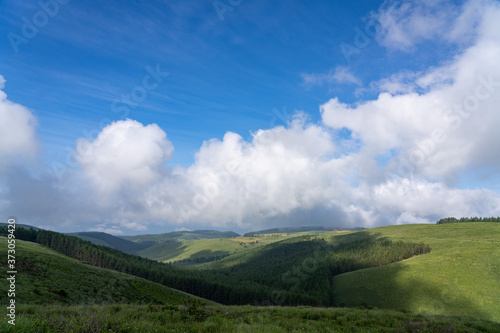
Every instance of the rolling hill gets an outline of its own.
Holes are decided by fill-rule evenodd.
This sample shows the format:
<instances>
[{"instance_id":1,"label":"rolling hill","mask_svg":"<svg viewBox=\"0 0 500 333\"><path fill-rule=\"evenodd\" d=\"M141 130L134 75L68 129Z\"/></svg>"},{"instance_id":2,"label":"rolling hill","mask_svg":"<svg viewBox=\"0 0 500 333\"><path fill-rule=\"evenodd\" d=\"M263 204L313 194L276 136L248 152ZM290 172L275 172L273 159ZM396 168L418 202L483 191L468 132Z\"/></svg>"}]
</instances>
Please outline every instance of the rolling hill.
<instances>
[{"instance_id":1,"label":"rolling hill","mask_svg":"<svg viewBox=\"0 0 500 333\"><path fill-rule=\"evenodd\" d=\"M460 316L471 316L500 322L500 223L458 223L456 224L391 226L372 229L363 232L394 240L424 242L432 247L432 251L424 256L418 256L389 265L370 268L338 275L333 278L335 289L335 298L338 305L349 306L356 306L364 304L390 309L404 308L412 312Z\"/></svg>"},{"instance_id":2,"label":"rolling hill","mask_svg":"<svg viewBox=\"0 0 500 333\"><path fill-rule=\"evenodd\" d=\"M123 252L132 254L140 251L152 245L151 244L145 243L138 243L119 237L114 236L103 232L78 232L76 233L70 233L67 235L75 236L81 239L92 242L94 244L107 246L119 250Z\"/></svg>"},{"instance_id":3,"label":"rolling hill","mask_svg":"<svg viewBox=\"0 0 500 333\"><path fill-rule=\"evenodd\" d=\"M181 263L185 265L191 265L204 262L214 261L235 253L258 247L288 238L293 236L279 235L262 235L254 237L236 237L228 238L206 239L192 240L181 242L170 242L157 244L137 253L138 255L163 262L174 262Z\"/></svg>"},{"instance_id":4,"label":"rolling hill","mask_svg":"<svg viewBox=\"0 0 500 333\"><path fill-rule=\"evenodd\" d=\"M471 316L500 322L500 224L496 223L458 223L454 224L405 225L384 227L346 233L325 233L312 236L329 244L349 242L368 237L374 240L388 240L395 242L425 243L433 249L430 253L385 265L359 269L332 276L329 287L322 287L325 291L331 288L335 306L373 306L389 309L405 309L412 312L442 315ZM219 261L198 266L201 271L206 270L241 279L249 279L253 276L256 281L265 281L259 275L263 271L274 279L280 279L286 271L273 275L272 269L283 263L284 259L276 255L276 251L281 251L288 242L294 242L308 233L287 235L280 235L253 237L244 237L222 240L203 240L180 243L175 246L166 244L158 245L139 253L158 260L170 262L187 259L188 264L190 259L209 254L231 254ZM298 274L285 276L289 279L300 278L300 282L306 284L315 282L311 278L321 272L320 264L312 274L299 269L311 258L317 258L311 249L303 252L294 252L295 258L287 262L288 266L299 270ZM239 243L246 238L248 243L244 246ZM280 258L275 263L273 258ZM371 255L367 250L366 257Z\"/></svg>"},{"instance_id":5,"label":"rolling hill","mask_svg":"<svg viewBox=\"0 0 500 333\"><path fill-rule=\"evenodd\" d=\"M288 307L224 306L196 300L189 295L147 280L110 270L94 267L34 243L17 240L18 259L18 324L13 332L38 332L61 331L61 327L72 327L73 332L102 331L150 331L156 329L160 331L263 331L267 332L329 330L399 332L403 331L490 332L500 331L497 299L500 294L498 278L500 260L498 224L461 223L442 225L415 225L393 226L346 233L301 233L293 235L261 235L259 239L251 237L239 237L247 240L246 247L237 243L242 249L218 261L188 268L178 268L133 258L144 269L151 268L150 274L142 272L143 276L191 288L204 281L202 287L193 290L217 297L229 303L234 296L244 297L248 287L250 303L259 305L284 304ZM119 255L118 251L81 243L82 249L98 255L102 264L123 257L121 269L128 270L134 266L122 266L135 256ZM51 247L70 246L75 238L48 232L37 232L37 240L52 235ZM290 307L294 304L312 304L321 299L336 306L361 307L360 309ZM188 249L194 250L196 242L210 249L210 242L226 242L232 239L195 240ZM161 265L169 272L163 279L159 274ZM67 306L73 304L114 304L110 305ZM6 238L0 236L0 246L6 247ZM5 318L0 321L0 329L7 327ZM0 303L6 304L6 295L0 295ZM7 288L6 281L0 281L0 288ZM211 244L211 250L216 253L216 244Z\"/></svg>"},{"instance_id":6,"label":"rolling hill","mask_svg":"<svg viewBox=\"0 0 500 333\"><path fill-rule=\"evenodd\" d=\"M111 270L95 267L64 255L35 243L20 240L16 240L16 294L15 299L17 304L99 304L132 303L144 304L150 302L164 304L181 304L192 297L188 294L133 276ZM5 305L10 301L6 292L0 294L0 304ZM5 278L0 280L0 289L8 290L8 282ZM7 237L0 237L0 247L7 248ZM1 261L5 272L6 256L2 256Z\"/></svg>"},{"instance_id":7,"label":"rolling hill","mask_svg":"<svg viewBox=\"0 0 500 333\"><path fill-rule=\"evenodd\" d=\"M295 229L296 231L288 233L278 233L272 232L268 233L246 234L243 236L228 238L191 240L182 242L170 242L158 244L141 251L136 254L151 259L163 262L180 264L185 265L196 265L202 263L211 262L238 253L246 252L252 249L294 237L309 235L314 235L327 232L348 232L343 230L333 231L335 230L321 231L314 229L306 231L299 231Z\"/></svg>"},{"instance_id":8,"label":"rolling hill","mask_svg":"<svg viewBox=\"0 0 500 333\"><path fill-rule=\"evenodd\" d=\"M24 224L16 223L16 227L18 228L31 229L38 230L39 228L29 225ZM9 224L4 222L0 222L0 227L4 227L9 225Z\"/></svg>"},{"instance_id":9,"label":"rolling hill","mask_svg":"<svg viewBox=\"0 0 500 333\"><path fill-rule=\"evenodd\" d=\"M229 231L223 232L215 230L196 230L194 231L179 231L160 234L151 234L131 236L125 236L122 238L138 243L145 243L151 245L158 244L168 242L182 242L190 240L206 239L229 238L241 236L235 232Z\"/></svg>"},{"instance_id":10,"label":"rolling hill","mask_svg":"<svg viewBox=\"0 0 500 333\"><path fill-rule=\"evenodd\" d=\"M363 230L364 228L345 229L331 228L323 226L306 226L302 227L284 227L267 229L249 232L244 234L244 236L251 236L267 234L293 233L304 232L310 232L315 231L320 232L337 231L348 231Z\"/></svg>"}]
</instances>

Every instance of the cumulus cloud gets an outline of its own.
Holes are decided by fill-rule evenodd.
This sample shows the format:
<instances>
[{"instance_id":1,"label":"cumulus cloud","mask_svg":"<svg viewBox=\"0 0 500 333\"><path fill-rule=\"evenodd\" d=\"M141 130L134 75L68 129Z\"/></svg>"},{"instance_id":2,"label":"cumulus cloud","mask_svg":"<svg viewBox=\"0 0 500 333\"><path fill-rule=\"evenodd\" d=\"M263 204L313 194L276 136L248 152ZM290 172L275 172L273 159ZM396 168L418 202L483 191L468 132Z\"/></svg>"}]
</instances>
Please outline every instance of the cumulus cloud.
<instances>
[{"instance_id":1,"label":"cumulus cloud","mask_svg":"<svg viewBox=\"0 0 500 333\"><path fill-rule=\"evenodd\" d=\"M500 56L500 27L498 23L499 9L495 5L485 18L478 29L480 35L475 44L469 48L453 62L425 73L403 74L404 82L398 82L398 76L393 76L391 86L400 94L381 93L378 99L360 103L354 106L345 105L337 99L333 99L321 107L323 120L326 125L335 128L348 127L363 143L363 153L373 157L392 151L398 151L396 158L389 163L394 168L405 169L413 174L421 175L429 179L442 180L447 177L451 178L459 172L473 165L483 165L499 170L500 166L498 152L488 147L499 139L496 128L500 121L498 106L500 102L500 66L497 60ZM401 87L416 87L411 89Z\"/></svg>"},{"instance_id":2,"label":"cumulus cloud","mask_svg":"<svg viewBox=\"0 0 500 333\"><path fill-rule=\"evenodd\" d=\"M154 182L159 180L163 163L169 159L173 151L173 146L167 138L166 133L155 124L144 126L136 121L128 119L127 120L114 122L103 129L93 142L86 139L80 139L77 144L77 159L83 170L84 175L90 179L102 192L113 192L128 187L137 190L143 189Z\"/></svg>"},{"instance_id":3,"label":"cumulus cloud","mask_svg":"<svg viewBox=\"0 0 500 333\"><path fill-rule=\"evenodd\" d=\"M5 86L5 81L4 77L0 75L0 166L10 163L27 158L33 158L37 150L36 129L37 122L30 110L23 106L15 103L8 100L6 93L2 90Z\"/></svg>"},{"instance_id":4,"label":"cumulus cloud","mask_svg":"<svg viewBox=\"0 0 500 333\"><path fill-rule=\"evenodd\" d=\"M492 178L500 173L499 132L500 78L500 10L497 3L485 2L481 11L473 10L472 1L457 9L451 30L438 38L459 39L460 35L471 36L463 27L468 23L474 24L474 37L470 45L452 59L426 71L397 73L372 84L371 88L380 92L376 98L348 105L335 97L321 106L321 122L313 123L300 111L285 125L253 132L250 141L236 133L227 132L221 140L214 139L204 142L196 153L194 163L187 167L169 168L166 163L173 153L173 145L163 130L154 124L142 124L133 120L117 121L104 128L94 140L79 139L76 144L78 171L60 181L50 176L34 176L23 170L10 171L0 189L0 212L17 211L28 219L49 221L57 225L86 225L91 220L93 229L116 233L145 230L151 225L169 225L180 229L193 226L234 227L244 230L286 225L375 226L389 224L432 222L446 216L500 215L500 195L488 189L457 188L456 182L464 172L487 168ZM424 25L439 28L440 9L425 1L419 5L410 2L390 7L386 14L386 43L398 41L409 48L416 44L405 44L406 39L432 39L432 32ZM1 116L19 119L20 132L34 133L34 118L24 107L11 104L3 94ZM356 81L345 68L338 68L325 76L303 77L307 84ZM0 155L13 152L10 146L0 144ZM33 138L29 137L27 147L34 147ZM404 22L397 18L404 14L410 21Z\"/></svg>"}]
</instances>

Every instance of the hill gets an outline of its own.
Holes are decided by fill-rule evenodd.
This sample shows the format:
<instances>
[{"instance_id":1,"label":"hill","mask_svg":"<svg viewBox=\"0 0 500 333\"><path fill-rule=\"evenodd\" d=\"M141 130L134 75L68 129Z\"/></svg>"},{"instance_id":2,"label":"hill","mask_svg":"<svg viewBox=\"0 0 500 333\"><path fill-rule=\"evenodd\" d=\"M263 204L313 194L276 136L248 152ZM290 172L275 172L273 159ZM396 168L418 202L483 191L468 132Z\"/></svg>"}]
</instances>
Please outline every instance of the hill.
<instances>
[{"instance_id":1,"label":"hill","mask_svg":"<svg viewBox=\"0 0 500 333\"><path fill-rule=\"evenodd\" d=\"M266 245L294 237L298 237L306 235L315 235L333 232L341 233L348 231L340 230L317 231L315 228L308 231L298 231L286 233L276 233L246 234L243 236L229 238L190 240L192 241L160 243L139 252L137 254L144 257L163 262L187 266L200 264L215 261L237 253L239 254Z\"/></svg>"},{"instance_id":2,"label":"hill","mask_svg":"<svg viewBox=\"0 0 500 333\"><path fill-rule=\"evenodd\" d=\"M198 269L181 269L152 260L132 255L104 246L99 246L75 237L45 230L29 231L18 229L15 237L34 241L77 259L86 261L98 267L107 268L130 274L224 304L251 304L310 305L333 305L331 280L333 276L347 272L386 264L428 252L429 248L423 244L394 242L374 237L362 237L345 235L330 246L317 235L309 235L299 236L251 249ZM306 274L300 270L306 269ZM7 229L0 232L7 233Z\"/></svg>"},{"instance_id":3,"label":"hill","mask_svg":"<svg viewBox=\"0 0 500 333\"><path fill-rule=\"evenodd\" d=\"M16 292L15 299L17 304L97 304L132 303L145 304L150 302L162 304L180 304L192 298L189 295L147 280L111 270L95 267L57 252L35 243L20 240L16 240ZM7 293L0 293L0 304L4 305L10 302ZM0 280L0 290L9 290L8 282L5 278ZM7 237L0 237L0 247L7 249ZM1 261L5 273L7 256L2 256Z\"/></svg>"},{"instance_id":4,"label":"hill","mask_svg":"<svg viewBox=\"0 0 500 333\"><path fill-rule=\"evenodd\" d=\"M498 303L499 294L500 232L498 223L457 223L459 224L393 226L346 233L321 233L259 236L263 243L269 238L269 243L261 244L249 237L240 237L254 244L234 253L218 261L188 268L180 268L124 253L105 247L99 247L76 238L42 230L25 234L53 248L97 265L132 274L224 304L344 306L351 307L363 306L406 311L423 314L450 315L500 321Z\"/></svg>"},{"instance_id":5,"label":"hill","mask_svg":"<svg viewBox=\"0 0 500 333\"><path fill-rule=\"evenodd\" d=\"M179 242L172 242L157 244L139 252L137 254L144 257L163 262L174 263L185 265L193 265L218 260L233 254L248 250L275 242L292 237L294 236L279 234L263 235L252 237L248 237L242 236L230 238L204 239Z\"/></svg>"},{"instance_id":6,"label":"hill","mask_svg":"<svg viewBox=\"0 0 500 333\"><path fill-rule=\"evenodd\" d=\"M89 241L93 243L93 244L107 246L121 251L127 253L136 253L150 246L150 244L144 243L138 243L119 237L114 236L103 232L78 232L76 233L70 233L67 235L75 236L81 239Z\"/></svg>"},{"instance_id":7,"label":"hill","mask_svg":"<svg viewBox=\"0 0 500 333\"><path fill-rule=\"evenodd\" d=\"M500 322L500 223L458 223L456 224L422 225L405 225L384 227L367 230L365 233L394 240L424 242L432 247L432 251L424 256L418 256L390 265L370 268L338 275L333 278L335 289L335 298L338 305L355 306L365 304L390 309L404 308L412 312L461 316L471 316Z\"/></svg>"},{"instance_id":8,"label":"hill","mask_svg":"<svg viewBox=\"0 0 500 333\"><path fill-rule=\"evenodd\" d=\"M194 231L179 231L160 234L151 234L131 236L125 236L122 238L138 243L144 243L152 245L161 243L170 242L182 242L191 240L206 239L229 238L241 236L235 232L229 231L223 232L215 230L196 230Z\"/></svg>"},{"instance_id":9,"label":"hill","mask_svg":"<svg viewBox=\"0 0 500 333\"><path fill-rule=\"evenodd\" d=\"M39 228L29 225L16 223L16 228L18 228L31 229L38 230ZM5 227L9 225L8 223L0 222L0 227Z\"/></svg>"},{"instance_id":10,"label":"hill","mask_svg":"<svg viewBox=\"0 0 500 333\"><path fill-rule=\"evenodd\" d=\"M302 227L288 227L274 228L256 231L249 232L244 234L244 236L248 237L257 235L270 234L290 233L305 232L318 231L322 232L331 231L344 231L361 230L364 228L346 229L341 229L331 228L323 226L306 226Z\"/></svg>"}]
</instances>

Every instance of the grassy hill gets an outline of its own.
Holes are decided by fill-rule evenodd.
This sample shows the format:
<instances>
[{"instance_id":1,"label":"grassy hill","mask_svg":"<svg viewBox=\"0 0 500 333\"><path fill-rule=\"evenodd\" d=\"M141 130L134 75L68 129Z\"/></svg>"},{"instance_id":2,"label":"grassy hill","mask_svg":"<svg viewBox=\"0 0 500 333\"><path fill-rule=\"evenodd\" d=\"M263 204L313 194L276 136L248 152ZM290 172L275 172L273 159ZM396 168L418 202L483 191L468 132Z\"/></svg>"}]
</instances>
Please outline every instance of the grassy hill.
<instances>
[{"instance_id":1,"label":"grassy hill","mask_svg":"<svg viewBox=\"0 0 500 333\"><path fill-rule=\"evenodd\" d=\"M215 230L196 230L194 231L179 231L160 234L151 234L131 236L125 236L122 238L138 243L146 243L151 245L163 243L168 242L182 242L191 240L206 239L228 238L237 237L241 235L231 231L223 232Z\"/></svg>"},{"instance_id":2,"label":"grassy hill","mask_svg":"<svg viewBox=\"0 0 500 333\"><path fill-rule=\"evenodd\" d=\"M459 316L472 316L500 322L500 223L459 223L457 224L423 225L409 225L393 226L371 229L363 232L394 240L400 240L416 242L424 242L432 247L432 251L424 256L418 256L390 265L365 269L335 276L333 280L335 288L335 298L339 305L354 306L365 304L390 309L404 308L417 313L439 314Z\"/></svg>"},{"instance_id":3,"label":"grassy hill","mask_svg":"<svg viewBox=\"0 0 500 333\"><path fill-rule=\"evenodd\" d=\"M331 231L342 231L359 230L363 230L363 228L347 229L340 229L330 228L322 226L305 226L303 227L286 227L274 228L256 231L249 232L244 234L244 236L252 236L266 234L294 233L305 232L311 232L316 231L319 233Z\"/></svg>"},{"instance_id":4,"label":"grassy hill","mask_svg":"<svg viewBox=\"0 0 500 333\"><path fill-rule=\"evenodd\" d=\"M142 304L149 303L181 304L191 297L186 294L143 279L106 269L95 267L66 256L35 243L16 240L16 268L18 273L16 277L16 304L94 304L127 303L138 303ZM8 290L8 280L3 277L0 281L0 290ZM7 292L1 292L0 297L0 304L5 305L8 301ZM7 237L0 237L0 248L7 249ZM1 257L2 271L7 271L6 255Z\"/></svg>"},{"instance_id":5,"label":"grassy hill","mask_svg":"<svg viewBox=\"0 0 500 333\"><path fill-rule=\"evenodd\" d=\"M139 252L137 254L142 256L148 258L164 262L172 262L185 261L185 264L197 264L196 259L206 258L206 261L214 261L217 256L220 258L239 252L244 252L250 249L258 247L292 237L294 236L283 234L274 234L270 235L261 235L253 237L243 237L208 239L193 240L181 242L177 242L163 243L155 245Z\"/></svg>"},{"instance_id":6,"label":"grassy hill","mask_svg":"<svg viewBox=\"0 0 500 333\"><path fill-rule=\"evenodd\" d=\"M174 263L185 265L194 265L207 262L215 261L236 253L241 254L256 248L287 239L307 235L313 235L348 232L343 230L333 230L323 231L312 229L308 231L297 231L289 233L266 233L248 235L230 238L204 239L170 243L164 243L158 244L138 252L137 254L144 257L163 262Z\"/></svg>"},{"instance_id":7,"label":"grassy hill","mask_svg":"<svg viewBox=\"0 0 500 333\"><path fill-rule=\"evenodd\" d=\"M257 331L275 332L290 331L339 331L400 332L404 331L453 332L500 332L498 303L500 262L498 223L463 223L440 225L408 225L377 228L358 232L262 236L258 238L240 237L247 240L246 247L237 243L242 249L219 261L189 268L165 268L178 275L180 286L184 273L195 286L198 277L203 281L220 281L222 287L232 288L227 300L250 287L258 292L250 295L249 300L268 299L273 291L279 290L289 306L297 302L333 301L336 306L363 306L367 309L288 307L221 306L195 300L188 295L152 282L121 273L91 266L33 243L17 241L17 286L18 322L14 328L7 325L5 317L0 320L0 331L25 332L42 332L63 331L69 327L74 332L105 331L201 331L224 332ZM209 242L228 242L232 239L196 241L215 252L217 246ZM426 243L433 249L415 257L413 251L426 248ZM115 305L68 306L64 304L109 304ZM0 288L7 290L6 279L0 281ZM0 236L0 246L6 248L6 239ZM8 298L0 293L0 303L5 304ZM162 264L145 262L144 268ZM213 284L215 295L223 291ZM125 303L152 303L149 305L130 305ZM6 258L1 258L5 270ZM100 250L91 246L87 250ZM375 307L394 310L373 309Z\"/></svg>"},{"instance_id":8,"label":"grassy hill","mask_svg":"<svg viewBox=\"0 0 500 333\"><path fill-rule=\"evenodd\" d=\"M110 247L121 251L127 253L136 253L150 246L152 244L142 243L138 243L119 237L114 236L103 232L79 232L75 233L70 233L67 235L75 236L79 238L84 240L89 241L97 245L102 245Z\"/></svg>"}]
</instances>

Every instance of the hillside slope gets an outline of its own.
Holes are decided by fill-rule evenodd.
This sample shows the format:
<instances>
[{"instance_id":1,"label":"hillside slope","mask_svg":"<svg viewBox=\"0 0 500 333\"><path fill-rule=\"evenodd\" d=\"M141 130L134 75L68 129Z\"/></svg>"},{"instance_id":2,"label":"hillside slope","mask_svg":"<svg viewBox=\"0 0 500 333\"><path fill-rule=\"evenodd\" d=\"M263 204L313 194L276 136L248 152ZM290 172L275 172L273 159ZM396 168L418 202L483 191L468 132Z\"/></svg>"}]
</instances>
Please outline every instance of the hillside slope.
<instances>
[{"instance_id":1,"label":"hillside slope","mask_svg":"<svg viewBox=\"0 0 500 333\"><path fill-rule=\"evenodd\" d=\"M16 240L16 295L15 299L17 304L104 304L124 302L129 303L148 303L181 304L191 296L186 294L146 280L122 273L89 265L56 252L38 244L20 240ZM8 282L5 278L0 280L0 290L8 290ZM6 304L9 300L6 293L0 293L0 304ZM0 237L0 248L7 249L7 237ZM6 255L1 257L2 270L6 272Z\"/></svg>"},{"instance_id":2,"label":"hillside slope","mask_svg":"<svg viewBox=\"0 0 500 333\"><path fill-rule=\"evenodd\" d=\"M169 263L179 263L183 265L195 265L199 263L210 262L235 254L241 255L252 250L269 244L296 237L307 235L315 235L335 233L343 233L347 231L334 231L330 230L324 231L315 230L287 233L277 233L249 235L230 238L208 239L193 240L189 241L164 243L158 244L138 252L138 255L151 259Z\"/></svg>"},{"instance_id":3,"label":"hillside slope","mask_svg":"<svg viewBox=\"0 0 500 333\"><path fill-rule=\"evenodd\" d=\"M67 234L69 235L74 236L84 240L89 241L97 245L102 245L110 247L121 251L126 253L133 254L138 252L150 246L152 244L142 243L138 243L119 237L114 236L103 232L79 232Z\"/></svg>"},{"instance_id":4,"label":"hillside slope","mask_svg":"<svg viewBox=\"0 0 500 333\"><path fill-rule=\"evenodd\" d=\"M242 237L192 240L191 241L163 243L155 245L139 252L137 254L144 257L164 262L171 262L184 261L184 264L194 264L198 262L206 262L221 258L232 254L237 253L292 237L284 235L261 235L254 237Z\"/></svg>"},{"instance_id":5,"label":"hillside slope","mask_svg":"<svg viewBox=\"0 0 500 333\"><path fill-rule=\"evenodd\" d=\"M160 234L151 234L131 236L125 236L122 238L138 243L147 243L151 245L163 243L168 242L182 242L191 240L204 239L231 238L241 236L236 233L231 231L223 232L215 230L196 230L194 231L179 231Z\"/></svg>"},{"instance_id":6,"label":"hillside slope","mask_svg":"<svg viewBox=\"0 0 500 333\"><path fill-rule=\"evenodd\" d=\"M346 273L334 277L335 298L337 305L354 306L365 304L390 309L402 308L418 313L422 313L477 317L500 322L500 223L461 223L459 224L424 225L407 225L383 227L368 230L364 232L393 240L399 240L415 242L423 242L432 246L432 251L424 256L417 256L394 264Z\"/></svg>"}]
</instances>

